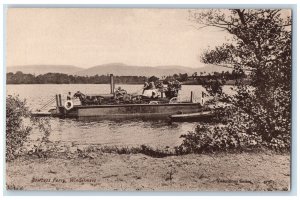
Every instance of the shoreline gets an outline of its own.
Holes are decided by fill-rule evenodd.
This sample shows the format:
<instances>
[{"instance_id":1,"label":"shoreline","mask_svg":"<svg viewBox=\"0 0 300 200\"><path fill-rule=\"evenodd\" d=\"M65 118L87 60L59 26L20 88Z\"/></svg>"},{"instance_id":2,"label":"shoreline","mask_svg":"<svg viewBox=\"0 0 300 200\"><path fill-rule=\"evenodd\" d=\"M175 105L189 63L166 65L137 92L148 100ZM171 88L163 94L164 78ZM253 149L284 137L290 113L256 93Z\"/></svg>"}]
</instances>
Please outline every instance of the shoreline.
<instances>
[{"instance_id":1,"label":"shoreline","mask_svg":"<svg viewBox=\"0 0 300 200\"><path fill-rule=\"evenodd\" d=\"M156 158L140 154L126 154L104 153L92 158L47 158L21 157L6 163L6 179L8 189L23 190L87 190L110 191L290 191L290 154L258 153L243 153L192 154L177 156L170 156L162 158ZM37 180L47 179L49 181L32 181L34 177Z\"/></svg>"}]
</instances>

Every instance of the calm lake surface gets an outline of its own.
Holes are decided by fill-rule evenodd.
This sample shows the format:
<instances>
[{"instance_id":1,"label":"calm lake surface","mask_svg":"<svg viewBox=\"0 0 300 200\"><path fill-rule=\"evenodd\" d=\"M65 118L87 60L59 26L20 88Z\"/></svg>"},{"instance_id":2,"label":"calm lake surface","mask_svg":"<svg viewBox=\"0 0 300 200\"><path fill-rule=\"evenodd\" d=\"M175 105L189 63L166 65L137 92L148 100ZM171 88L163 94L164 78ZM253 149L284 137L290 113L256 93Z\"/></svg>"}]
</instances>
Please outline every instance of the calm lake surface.
<instances>
[{"instance_id":1,"label":"calm lake surface","mask_svg":"<svg viewBox=\"0 0 300 200\"><path fill-rule=\"evenodd\" d=\"M77 144L98 144L118 146L137 146L142 144L146 144L155 147L175 146L180 144L182 140L179 135L185 134L189 131L193 131L197 123L183 122L185 123L173 123L171 124L165 121L142 121L138 120L132 121L82 121L74 119L65 119L51 118L50 120L52 132L51 133L50 140L54 141L69 142L74 142ZM66 100L66 94L70 91L73 95L77 90L87 94L104 93L110 93L110 84L37 84L35 85L7 85L6 91L8 95L18 95L22 99L26 99L28 107L34 111L40 108L44 105L57 94L62 94L62 98ZM179 94L181 100L188 100L190 97L190 92L193 91L196 99L200 100L201 92L206 90L201 86L197 85L183 85ZM116 85L116 87L120 86L129 93L137 93L141 94L142 90L142 85ZM30 137L30 139L34 140L42 136L38 131L33 131ZM225 86L224 90L230 93L232 92L229 86ZM46 111L55 106L55 102L53 104L46 108Z\"/></svg>"}]
</instances>

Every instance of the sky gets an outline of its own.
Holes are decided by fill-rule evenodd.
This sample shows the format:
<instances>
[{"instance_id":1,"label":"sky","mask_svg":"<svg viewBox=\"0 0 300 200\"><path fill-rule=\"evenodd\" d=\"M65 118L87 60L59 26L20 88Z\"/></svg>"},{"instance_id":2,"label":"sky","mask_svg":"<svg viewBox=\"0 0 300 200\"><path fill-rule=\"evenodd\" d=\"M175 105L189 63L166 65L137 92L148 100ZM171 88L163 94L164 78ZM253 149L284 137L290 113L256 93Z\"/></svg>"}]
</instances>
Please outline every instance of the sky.
<instances>
[{"instance_id":1,"label":"sky","mask_svg":"<svg viewBox=\"0 0 300 200\"><path fill-rule=\"evenodd\" d=\"M222 44L228 36L225 32L214 28L197 29L194 23L188 20L189 13L187 9L140 9L68 8L9 8L7 12L7 52L6 56L7 66L22 65L72 65L85 68L108 63L122 63L130 65L147 66L176 65L180 65L194 68L204 66L200 62L200 56L203 50Z\"/></svg>"}]
</instances>

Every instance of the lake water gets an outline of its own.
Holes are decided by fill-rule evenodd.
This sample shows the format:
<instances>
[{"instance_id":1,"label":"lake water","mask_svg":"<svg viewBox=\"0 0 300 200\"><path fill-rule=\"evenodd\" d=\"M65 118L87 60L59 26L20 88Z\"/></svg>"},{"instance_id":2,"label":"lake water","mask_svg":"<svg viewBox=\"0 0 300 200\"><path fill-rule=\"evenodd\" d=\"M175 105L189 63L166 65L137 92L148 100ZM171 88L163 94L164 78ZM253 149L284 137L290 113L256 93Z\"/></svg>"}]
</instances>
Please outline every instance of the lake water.
<instances>
[{"instance_id":1,"label":"lake water","mask_svg":"<svg viewBox=\"0 0 300 200\"><path fill-rule=\"evenodd\" d=\"M132 121L82 121L74 119L65 119L51 118L50 120L52 132L51 130L50 140L54 141L69 142L74 142L77 144L98 144L118 146L135 146L145 144L155 147L175 146L180 144L182 140L179 135L185 134L189 131L193 131L197 123L184 122L182 123L173 123L171 124L165 121L142 121L138 120ZM77 91L93 94L98 93L110 93L110 85L106 84L42 84L40 85L7 85L7 95L19 95L19 98L26 99L28 107L33 111L40 108L44 105L57 94L63 94L62 98L65 99L66 95L69 90L73 94ZM190 92L193 91L197 100L200 100L201 92L206 90L201 86L197 85L183 85L180 94L180 100L188 100L190 97ZM116 85L116 87L120 86L129 93L142 93L142 85ZM39 131L33 131L30 137L31 141L41 137ZM49 110L50 108L55 106L55 102L46 109ZM225 90L230 92L229 86L225 86Z\"/></svg>"}]
</instances>

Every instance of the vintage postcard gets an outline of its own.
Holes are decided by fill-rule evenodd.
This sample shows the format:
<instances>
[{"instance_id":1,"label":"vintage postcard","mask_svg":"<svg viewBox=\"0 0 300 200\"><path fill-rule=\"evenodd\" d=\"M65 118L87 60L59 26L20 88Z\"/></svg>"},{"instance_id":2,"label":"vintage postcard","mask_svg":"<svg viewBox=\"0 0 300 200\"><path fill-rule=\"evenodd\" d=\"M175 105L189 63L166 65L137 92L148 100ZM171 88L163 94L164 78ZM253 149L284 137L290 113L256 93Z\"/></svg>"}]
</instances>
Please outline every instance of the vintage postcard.
<instances>
[{"instance_id":1,"label":"vintage postcard","mask_svg":"<svg viewBox=\"0 0 300 200\"><path fill-rule=\"evenodd\" d=\"M193 192L216 191L291 191L291 120L292 40L292 9L231 9L119 8L17 8L9 7L6 16L6 170L6 189L10 191L16 190L33 191L47 190L90 191L166 191L170 192L187 191Z\"/></svg>"}]
</instances>

